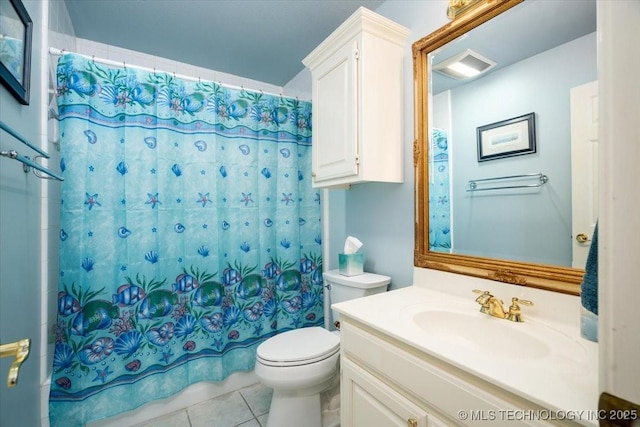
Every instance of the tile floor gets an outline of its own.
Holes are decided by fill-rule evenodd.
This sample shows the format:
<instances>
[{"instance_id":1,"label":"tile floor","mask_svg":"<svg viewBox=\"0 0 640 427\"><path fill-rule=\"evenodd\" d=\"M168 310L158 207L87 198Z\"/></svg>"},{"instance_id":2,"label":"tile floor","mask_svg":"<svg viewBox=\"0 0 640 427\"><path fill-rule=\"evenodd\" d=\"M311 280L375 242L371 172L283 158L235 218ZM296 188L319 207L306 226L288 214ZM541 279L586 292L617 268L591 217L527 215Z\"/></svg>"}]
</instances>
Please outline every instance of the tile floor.
<instances>
[{"instance_id":1,"label":"tile floor","mask_svg":"<svg viewBox=\"0 0 640 427\"><path fill-rule=\"evenodd\" d=\"M215 398L140 424L133 427L265 427L267 419L272 394L272 390L260 384L256 384Z\"/></svg>"}]
</instances>

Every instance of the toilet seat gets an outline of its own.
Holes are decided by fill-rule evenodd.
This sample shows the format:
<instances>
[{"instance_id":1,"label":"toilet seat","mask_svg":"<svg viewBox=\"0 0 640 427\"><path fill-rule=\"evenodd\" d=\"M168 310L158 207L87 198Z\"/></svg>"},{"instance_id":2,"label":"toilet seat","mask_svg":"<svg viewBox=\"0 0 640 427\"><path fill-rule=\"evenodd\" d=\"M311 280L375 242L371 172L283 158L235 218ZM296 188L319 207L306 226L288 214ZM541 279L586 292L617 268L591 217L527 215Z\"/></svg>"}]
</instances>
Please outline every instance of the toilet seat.
<instances>
[{"instance_id":1,"label":"toilet seat","mask_svg":"<svg viewBox=\"0 0 640 427\"><path fill-rule=\"evenodd\" d=\"M258 362L268 366L280 366L284 367L305 365L321 361L330 357L339 352L339 336L330 332L323 328L319 327L310 327L288 331L270 338L258 346L257 351L257 358Z\"/></svg>"}]
</instances>

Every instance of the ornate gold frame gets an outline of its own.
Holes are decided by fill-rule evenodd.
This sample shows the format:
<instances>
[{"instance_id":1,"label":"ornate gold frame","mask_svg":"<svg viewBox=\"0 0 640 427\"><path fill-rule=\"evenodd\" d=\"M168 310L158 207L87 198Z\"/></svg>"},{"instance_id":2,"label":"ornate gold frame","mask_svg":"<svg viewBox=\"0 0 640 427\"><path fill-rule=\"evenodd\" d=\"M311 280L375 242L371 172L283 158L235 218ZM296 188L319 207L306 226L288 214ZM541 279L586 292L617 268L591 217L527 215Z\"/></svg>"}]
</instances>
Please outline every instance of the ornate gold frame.
<instances>
[{"instance_id":1,"label":"ornate gold frame","mask_svg":"<svg viewBox=\"0 0 640 427\"><path fill-rule=\"evenodd\" d=\"M449 13L454 3L454 15L456 19L429 35L415 42L412 47L414 70L414 90L415 138L413 147L415 176L415 233L414 266L440 270L524 286L545 289L579 296L584 270L557 266L433 252L429 250L428 232L429 228L428 163L427 149L428 145L428 89L429 64L427 60L428 54L476 27L522 2L524 0L450 0Z\"/></svg>"},{"instance_id":2,"label":"ornate gold frame","mask_svg":"<svg viewBox=\"0 0 640 427\"><path fill-rule=\"evenodd\" d=\"M450 19L454 19L469 10L473 8L477 3L482 0L449 0L449 3L447 11L447 15Z\"/></svg>"}]
</instances>

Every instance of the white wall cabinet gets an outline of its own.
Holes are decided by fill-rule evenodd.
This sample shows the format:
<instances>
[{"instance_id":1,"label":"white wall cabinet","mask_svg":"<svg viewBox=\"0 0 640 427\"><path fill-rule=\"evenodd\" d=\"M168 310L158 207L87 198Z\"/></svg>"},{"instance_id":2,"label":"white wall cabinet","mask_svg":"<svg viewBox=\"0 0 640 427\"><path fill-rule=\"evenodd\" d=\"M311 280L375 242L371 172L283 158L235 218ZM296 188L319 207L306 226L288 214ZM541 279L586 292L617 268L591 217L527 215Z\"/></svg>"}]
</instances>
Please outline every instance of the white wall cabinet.
<instances>
[{"instance_id":1,"label":"white wall cabinet","mask_svg":"<svg viewBox=\"0 0 640 427\"><path fill-rule=\"evenodd\" d=\"M403 182L403 61L408 33L407 29L365 8L361 7L302 61L310 69L312 77L313 130L312 163L314 187L341 187L364 182Z\"/></svg>"},{"instance_id":2,"label":"white wall cabinet","mask_svg":"<svg viewBox=\"0 0 640 427\"><path fill-rule=\"evenodd\" d=\"M398 426L442 427L447 426L527 426L578 425L566 419L547 417L552 412L519 396L417 350L379 332L363 325L341 314L341 425L353 427Z\"/></svg>"}]
</instances>

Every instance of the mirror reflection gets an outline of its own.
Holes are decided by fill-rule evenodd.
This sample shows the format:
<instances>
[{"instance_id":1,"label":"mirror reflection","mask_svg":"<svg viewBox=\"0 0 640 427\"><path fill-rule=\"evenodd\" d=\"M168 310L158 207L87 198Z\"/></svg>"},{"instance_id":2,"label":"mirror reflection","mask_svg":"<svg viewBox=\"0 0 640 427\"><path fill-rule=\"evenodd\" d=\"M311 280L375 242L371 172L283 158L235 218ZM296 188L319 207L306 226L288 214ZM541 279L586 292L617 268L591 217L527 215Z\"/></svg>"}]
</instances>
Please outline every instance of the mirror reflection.
<instances>
[{"instance_id":1,"label":"mirror reflection","mask_svg":"<svg viewBox=\"0 0 640 427\"><path fill-rule=\"evenodd\" d=\"M583 268L590 241L577 241L574 236L580 233L590 237L597 218L594 182L597 175L596 146L591 128L597 120L597 104L593 100L597 93L596 44L596 0L564 1L527 0L430 53L427 57L429 73L428 133L429 251ZM462 56L462 68L444 68L455 56ZM477 181L475 190L471 181L506 177L493 181ZM478 127L491 131L478 134ZM539 174L546 176L546 182L541 183Z\"/></svg>"}]
</instances>

